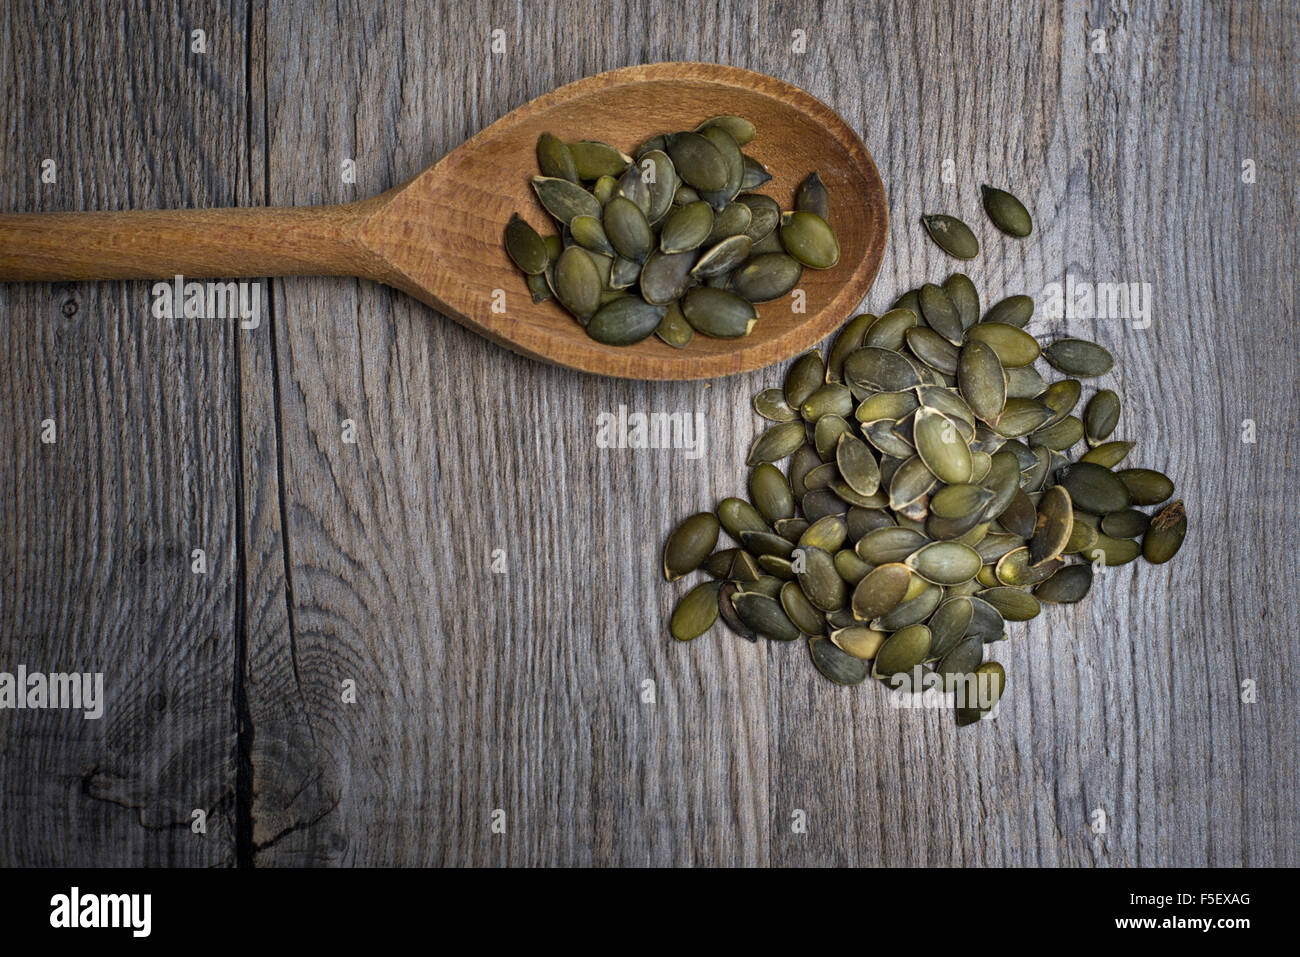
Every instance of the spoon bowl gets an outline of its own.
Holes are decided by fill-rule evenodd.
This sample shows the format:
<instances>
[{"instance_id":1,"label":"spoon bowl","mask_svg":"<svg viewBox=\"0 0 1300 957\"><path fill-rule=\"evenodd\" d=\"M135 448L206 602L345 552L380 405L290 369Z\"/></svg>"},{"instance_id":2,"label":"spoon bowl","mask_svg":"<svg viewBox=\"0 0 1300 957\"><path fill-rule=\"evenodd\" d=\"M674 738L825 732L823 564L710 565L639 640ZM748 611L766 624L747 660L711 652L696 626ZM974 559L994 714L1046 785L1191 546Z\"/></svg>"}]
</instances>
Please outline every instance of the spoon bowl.
<instances>
[{"instance_id":1,"label":"spoon bowl","mask_svg":"<svg viewBox=\"0 0 1300 957\"><path fill-rule=\"evenodd\" d=\"M763 74L709 63L661 63L613 70L561 87L507 114L406 183L359 203L316 207L0 215L0 281L114 278L230 278L276 275L357 275L393 285L506 348L558 365L610 376L659 380L711 378L760 368L808 350L846 320L868 291L882 261L888 212L881 178L860 139L838 115L805 91ZM805 312L793 312L791 296L756 306L761 317L748 337L724 340L695 335L685 348L674 349L653 336L633 346L615 347L598 343L554 300L533 304L522 277L503 249L504 226L516 210L545 236L558 228L537 202L530 179L537 174L535 146L540 133L550 132L564 140L599 139L629 153L652 134L690 128L719 113L743 115L755 123L758 135L745 148L773 177L759 189L790 210L795 188L807 174L817 171L831 196L831 219L842 250L838 265L825 271L805 269L800 284Z\"/></svg>"}]
</instances>

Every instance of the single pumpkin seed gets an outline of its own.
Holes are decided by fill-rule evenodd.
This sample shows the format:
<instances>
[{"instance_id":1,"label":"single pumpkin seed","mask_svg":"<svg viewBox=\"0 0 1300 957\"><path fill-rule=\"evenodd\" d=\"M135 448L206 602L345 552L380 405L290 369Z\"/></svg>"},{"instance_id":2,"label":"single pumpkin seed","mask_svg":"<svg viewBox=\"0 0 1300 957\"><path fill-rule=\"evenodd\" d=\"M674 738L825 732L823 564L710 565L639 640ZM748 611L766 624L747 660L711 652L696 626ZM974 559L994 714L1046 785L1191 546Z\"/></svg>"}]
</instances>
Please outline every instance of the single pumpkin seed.
<instances>
[{"instance_id":1,"label":"single pumpkin seed","mask_svg":"<svg viewBox=\"0 0 1300 957\"><path fill-rule=\"evenodd\" d=\"M751 500L764 519L770 523L793 517L795 512L794 497L787 480L781 471L769 462L763 462L752 470L749 480L749 491Z\"/></svg>"},{"instance_id":2,"label":"single pumpkin seed","mask_svg":"<svg viewBox=\"0 0 1300 957\"><path fill-rule=\"evenodd\" d=\"M753 405L756 412L762 417L775 422L787 422L794 421L800 417L798 411L790 407L785 398L784 391L778 388L770 388L762 391L754 396Z\"/></svg>"},{"instance_id":3,"label":"single pumpkin seed","mask_svg":"<svg viewBox=\"0 0 1300 957\"><path fill-rule=\"evenodd\" d=\"M912 579L911 569L900 563L888 563L877 566L858 582L852 594L851 605L855 618L864 621L872 621L890 612L903 601Z\"/></svg>"},{"instance_id":4,"label":"single pumpkin seed","mask_svg":"<svg viewBox=\"0 0 1300 957\"><path fill-rule=\"evenodd\" d=\"M654 332L662 341L675 348L683 348L689 343L693 335L693 330L686 321L677 302L672 302L667 307L664 317Z\"/></svg>"},{"instance_id":5,"label":"single pumpkin seed","mask_svg":"<svg viewBox=\"0 0 1300 957\"><path fill-rule=\"evenodd\" d=\"M966 483L970 480L972 463L969 446L964 442L952 422L944 414L922 407L915 414L915 441L918 454L928 470L942 482L950 484Z\"/></svg>"},{"instance_id":6,"label":"single pumpkin seed","mask_svg":"<svg viewBox=\"0 0 1300 957\"><path fill-rule=\"evenodd\" d=\"M1005 370L1006 382L1006 393L1008 398L1038 398L1046 392L1048 385L1039 372L1032 366L1024 366Z\"/></svg>"},{"instance_id":7,"label":"single pumpkin seed","mask_svg":"<svg viewBox=\"0 0 1300 957\"><path fill-rule=\"evenodd\" d=\"M933 241L944 251L958 259L968 260L974 258L979 252L979 243L973 233L965 223L954 217L942 214L922 215L922 224Z\"/></svg>"},{"instance_id":8,"label":"single pumpkin seed","mask_svg":"<svg viewBox=\"0 0 1300 957\"><path fill-rule=\"evenodd\" d=\"M719 533L719 522L711 512L700 512L690 516L677 526L669 536L665 545L663 564L665 578L670 581L677 579L695 570L709 557L716 545Z\"/></svg>"},{"instance_id":9,"label":"single pumpkin seed","mask_svg":"<svg viewBox=\"0 0 1300 957\"><path fill-rule=\"evenodd\" d=\"M609 145L598 141L584 140L567 143L580 179L594 180L602 176L619 177L632 162L632 158Z\"/></svg>"},{"instance_id":10,"label":"single pumpkin seed","mask_svg":"<svg viewBox=\"0 0 1300 957\"><path fill-rule=\"evenodd\" d=\"M957 374L958 386L964 399L974 414L989 425L996 427L1007 400L1007 382L998 355L992 346L985 342L974 340L967 342L962 348L958 359Z\"/></svg>"},{"instance_id":11,"label":"single pumpkin seed","mask_svg":"<svg viewBox=\"0 0 1300 957\"><path fill-rule=\"evenodd\" d=\"M946 339L956 345L960 345L965 337L961 317L957 309L943 288L933 283L926 283L920 289L918 294L922 315L928 325Z\"/></svg>"},{"instance_id":12,"label":"single pumpkin seed","mask_svg":"<svg viewBox=\"0 0 1300 957\"><path fill-rule=\"evenodd\" d=\"M696 128L696 132L702 132L711 127L719 127L725 130L737 144L742 146L752 141L756 133L756 128L751 121L743 117L731 115L719 115L707 119Z\"/></svg>"},{"instance_id":13,"label":"single pumpkin seed","mask_svg":"<svg viewBox=\"0 0 1300 957\"><path fill-rule=\"evenodd\" d=\"M765 431L754 440L748 456L747 463L751 467L763 462L773 462L786 458L804 443L806 437L805 426L801 421L776 424Z\"/></svg>"},{"instance_id":14,"label":"single pumpkin seed","mask_svg":"<svg viewBox=\"0 0 1300 957\"><path fill-rule=\"evenodd\" d=\"M701 193L701 198L711 203L715 209L721 209L734 199L739 192L744 178L744 159L739 146L734 138L721 126L712 126L701 131L701 135L712 143L723 157L727 170L727 179L722 187L716 190L706 190Z\"/></svg>"},{"instance_id":15,"label":"single pumpkin seed","mask_svg":"<svg viewBox=\"0 0 1300 957\"><path fill-rule=\"evenodd\" d=\"M814 213L824 221L829 222L829 195L817 172L813 171L797 188L794 199L796 210Z\"/></svg>"},{"instance_id":16,"label":"single pumpkin seed","mask_svg":"<svg viewBox=\"0 0 1300 957\"><path fill-rule=\"evenodd\" d=\"M1118 465L1128 454L1134 446L1134 442L1122 441L1111 441L1103 443L1088 451L1081 457L1080 461L1095 464L1108 469Z\"/></svg>"},{"instance_id":17,"label":"single pumpkin seed","mask_svg":"<svg viewBox=\"0 0 1300 957\"><path fill-rule=\"evenodd\" d=\"M516 212L509 221L505 231L505 245L508 254L522 272L530 276L543 274L549 262L546 245L541 236L525 221Z\"/></svg>"},{"instance_id":18,"label":"single pumpkin seed","mask_svg":"<svg viewBox=\"0 0 1300 957\"><path fill-rule=\"evenodd\" d=\"M1056 558L1063 553L1073 529L1074 514L1071 498L1067 489L1061 486L1055 486L1044 493L1037 506L1037 515L1033 532L1028 545L1028 564L1036 568Z\"/></svg>"},{"instance_id":19,"label":"single pumpkin seed","mask_svg":"<svg viewBox=\"0 0 1300 957\"><path fill-rule=\"evenodd\" d=\"M968 596L957 596L943 600L930 619L928 625L931 631L932 642L929 656L933 659L943 658L967 633L973 621L974 607L972 599Z\"/></svg>"},{"instance_id":20,"label":"single pumpkin seed","mask_svg":"<svg viewBox=\"0 0 1300 957\"><path fill-rule=\"evenodd\" d=\"M979 637L969 637L961 640L942 657L936 666L935 671L944 678L943 688L947 693L956 689L958 677L972 674L982 661L984 653L984 644ZM933 638L931 654L933 658Z\"/></svg>"},{"instance_id":21,"label":"single pumpkin seed","mask_svg":"<svg viewBox=\"0 0 1300 957\"><path fill-rule=\"evenodd\" d=\"M749 302L729 291L707 287L697 287L688 291L682 301L682 310L687 320L696 331L715 338L736 338L748 334L757 319L757 313Z\"/></svg>"},{"instance_id":22,"label":"single pumpkin seed","mask_svg":"<svg viewBox=\"0 0 1300 957\"><path fill-rule=\"evenodd\" d=\"M742 591L732 596L732 603L741 620L753 631L770 639L778 641L792 641L800 637L800 631L784 612L779 599L758 592Z\"/></svg>"},{"instance_id":23,"label":"single pumpkin seed","mask_svg":"<svg viewBox=\"0 0 1300 957\"><path fill-rule=\"evenodd\" d=\"M1180 499L1168 505L1153 517L1142 542L1142 554L1151 564L1163 564L1173 558L1180 548L1185 538L1187 530L1187 518L1184 504Z\"/></svg>"},{"instance_id":24,"label":"single pumpkin seed","mask_svg":"<svg viewBox=\"0 0 1300 957\"><path fill-rule=\"evenodd\" d=\"M614 256L616 251L608 239L600 220L595 216L581 215L573 218L569 225L574 240L579 245L590 251L599 253L609 256Z\"/></svg>"},{"instance_id":25,"label":"single pumpkin seed","mask_svg":"<svg viewBox=\"0 0 1300 957\"><path fill-rule=\"evenodd\" d=\"M1019 294L1007 297L994 304L985 314L982 321L987 322L996 322L1022 329L1032 317L1035 305L1034 300L1028 295Z\"/></svg>"},{"instance_id":26,"label":"single pumpkin seed","mask_svg":"<svg viewBox=\"0 0 1300 957\"><path fill-rule=\"evenodd\" d=\"M622 346L639 342L654 332L666 314L666 307L648 303L636 297L626 296L612 301L602 306L595 312L587 326L587 333L595 340L604 344Z\"/></svg>"},{"instance_id":27,"label":"single pumpkin seed","mask_svg":"<svg viewBox=\"0 0 1300 957\"><path fill-rule=\"evenodd\" d=\"M572 246L564 250L555 264L554 277L554 290L556 297L563 306L580 319L585 320L593 316L600 307L600 300L603 284L596 263L588 252L577 246Z\"/></svg>"},{"instance_id":28,"label":"single pumpkin seed","mask_svg":"<svg viewBox=\"0 0 1300 957\"><path fill-rule=\"evenodd\" d=\"M795 288L801 277L803 267L798 261L784 253L777 252L753 256L732 275L732 288L740 296L753 303L769 301L781 298ZM740 240L746 237L735 237Z\"/></svg>"},{"instance_id":29,"label":"single pumpkin seed","mask_svg":"<svg viewBox=\"0 0 1300 957\"><path fill-rule=\"evenodd\" d=\"M802 559L795 565L799 584L809 601L816 607L825 612L834 611L846 603L847 591L845 583L836 570L832 554L814 547L802 548L795 553Z\"/></svg>"},{"instance_id":30,"label":"single pumpkin seed","mask_svg":"<svg viewBox=\"0 0 1300 957\"><path fill-rule=\"evenodd\" d=\"M864 335L861 345L896 352L901 350L907 341L907 333L918 326L920 320L918 314L909 309L898 308L889 310L881 316Z\"/></svg>"},{"instance_id":31,"label":"single pumpkin seed","mask_svg":"<svg viewBox=\"0 0 1300 957\"><path fill-rule=\"evenodd\" d=\"M1016 587L1028 587L1046 580L1064 565L1064 561L1058 556L1051 557L1036 565L1030 565L1031 555L1028 547L1014 549L997 561L994 571L996 583Z\"/></svg>"},{"instance_id":32,"label":"single pumpkin seed","mask_svg":"<svg viewBox=\"0 0 1300 957\"><path fill-rule=\"evenodd\" d=\"M720 502L716 512L722 526L735 541L740 542L742 534L747 531L769 531L768 526L756 508L744 499L729 497Z\"/></svg>"},{"instance_id":33,"label":"single pumpkin seed","mask_svg":"<svg viewBox=\"0 0 1300 957\"><path fill-rule=\"evenodd\" d=\"M760 162L748 155L743 155L744 173L741 184L741 190L753 190L771 180L772 176Z\"/></svg>"},{"instance_id":34,"label":"single pumpkin seed","mask_svg":"<svg viewBox=\"0 0 1300 957\"><path fill-rule=\"evenodd\" d=\"M847 417L853 410L853 398L847 387L839 383L828 383L817 388L805 401L801 407L800 412L805 421L815 423L824 415L831 414Z\"/></svg>"},{"instance_id":35,"label":"single pumpkin seed","mask_svg":"<svg viewBox=\"0 0 1300 957\"><path fill-rule=\"evenodd\" d=\"M976 695L976 706L970 706L970 694L962 695L967 704L956 709L956 722L959 727L976 723L995 706L1002 695L1006 682L1004 669L996 662L985 662L975 670L973 683Z\"/></svg>"},{"instance_id":36,"label":"single pumpkin seed","mask_svg":"<svg viewBox=\"0 0 1300 957\"><path fill-rule=\"evenodd\" d=\"M1109 372L1113 367L1114 361L1112 355L1100 345L1089 341L1073 338L1066 338L1054 342L1042 350L1042 355L1054 368L1067 375L1079 377L1097 377Z\"/></svg>"},{"instance_id":37,"label":"single pumpkin seed","mask_svg":"<svg viewBox=\"0 0 1300 957\"><path fill-rule=\"evenodd\" d=\"M1143 506L1157 505L1169 499L1174 493L1174 484L1167 476L1156 470L1141 468L1130 468L1114 473L1129 491L1133 504Z\"/></svg>"},{"instance_id":38,"label":"single pumpkin seed","mask_svg":"<svg viewBox=\"0 0 1300 957\"><path fill-rule=\"evenodd\" d=\"M752 248L752 241L746 236L742 234L729 237L717 243L702 254L690 272L695 277L701 279L728 273L747 259Z\"/></svg>"},{"instance_id":39,"label":"single pumpkin seed","mask_svg":"<svg viewBox=\"0 0 1300 957\"><path fill-rule=\"evenodd\" d=\"M1034 586L1032 592L1042 602L1070 604L1082 600L1090 589L1093 578L1092 566L1086 563L1068 565L1058 568L1050 578Z\"/></svg>"},{"instance_id":40,"label":"single pumpkin seed","mask_svg":"<svg viewBox=\"0 0 1300 957\"><path fill-rule=\"evenodd\" d=\"M1118 539L1099 532L1096 540L1091 547L1082 553L1091 562L1101 561L1108 567L1126 564L1136 559L1142 552L1142 547L1137 541L1129 539Z\"/></svg>"},{"instance_id":41,"label":"single pumpkin seed","mask_svg":"<svg viewBox=\"0 0 1300 957\"><path fill-rule=\"evenodd\" d=\"M838 647L847 654L865 661L875 658L888 635L863 624L854 624L831 631L829 638Z\"/></svg>"},{"instance_id":42,"label":"single pumpkin seed","mask_svg":"<svg viewBox=\"0 0 1300 957\"><path fill-rule=\"evenodd\" d=\"M980 300L978 292L972 280L963 273L957 272L948 277L943 284L943 288L959 315L962 328L967 329L980 320Z\"/></svg>"},{"instance_id":43,"label":"single pumpkin seed","mask_svg":"<svg viewBox=\"0 0 1300 957\"><path fill-rule=\"evenodd\" d=\"M714 211L708 203L700 201L677 207L667 218L660 233L660 250L667 254L675 254L694 250L704 243L713 229L714 221Z\"/></svg>"},{"instance_id":44,"label":"single pumpkin seed","mask_svg":"<svg viewBox=\"0 0 1300 957\"><path fill-rule=\"evenodd\" d=\"M799 409L810 396L824 383L825 373L825 364L819 351L812 350L804 353L795 359L787 371L784 383L784 391L787 403L793 408Z\"/></svg>"},{"instance_id":45,"label":"single pumpkin seed","mask_svg":"<svg viewBox=\"0 0 1300 957\"><path fill-rule=\"evenodd\" d=\"M1007 368L1030 365L1040 354L1040 348L1036 339L1015 326L986 320L973 326L967 333L968 339L985 342L992 347L1002 365Z\"/></svg>"},{"instance_id":46,"label":"single pumpkin seed","mask_svg":"<svg viewBox=\"0 0 1300 957\"><path fill-rule=\"evenodd\" d=\"M636 262L643 262L654 246L654 237L644 212L636 203L624 196L615 196L604 206L602 222L609 241L621 256Z\"/></svg>"},{"instance_id":47,"label":"single pumpkin seed","mask_svg":"<svg viewBox=\"0 0 1300 957\"><path fill-rule=\"evenodd\" d=\"M672 161L663 150L649 150L637 158L637 167L641 181L648 187L648 203L645 209L646 218L651 225L661 222L668 214L672 206L678 180Z\"/></svg>"},{"instance_id":48,"label":"single pumpkin seed","mask_svg":"<svg viewBox=\"0 0 1300 957\"><path fill-rule=\"evenodd\" d=\"M972 580L979 571L983 561L972 547L953 541L939 541L923 546L905 560L905 564L919 576L937 585L957 585Z\"/></svg>"},{"instance_id":49,"label":"single pumpkin seed","mask_svg":"<svg viewBox=\"0 0 1300 957\"><path fill-rule=\"evenodd\" d=\"M727 161L714 143L699 133L683 132L672 134L666 138L666 151L671 158L677 173L685 183L700 191L719 190L726 186L728 177Z\"/></svg>"},{"instance_id":50,"label":"single pumpkin seed","mask_svg":"<svg viewBox=\"0 0 1300 957\"><path fill-rule=\"evenodd\" d=\"M873 495L880 487L880 474L878 462L868 446L851 433L842 435L838 441L836 449L836 463L843 479L854 491L862 495Z\"/></svg>"},{"instance_id":51,"label":"single pumpkin seed","mask_svg":"<svg viewBox=\"0 0 1300 957\"><path fill-rule=\"evenodd\" d=\"M990 605L1007 621L1027 621L1037 616L1041 610L1040 602L1032 595L1015 587L1005 586L998 586L982 590L974 595Z\"/></svg>"},{"instance_id":52,"label":"single pumpkin seed","mask_svg":"<svg viewBox=\"0 0 1300 957\"><path fill-rule=\"evenodd\" d=\"M1116 427L1121 408L1119 397L1113 390L1104 389L1098 391L1090 400L1085 410L1084 417L1085 433L1089 445L1095 447L1103 443L1113 432Z\"/></svg>"},{"instance_id":53,"label":"single pumpkin seed","mask_svg":"<svg viewBox=\"0 0 1300 957\"><path fill-rule=\"evenodd\" d=\"M694 252L668 254L656 249L650 253L640 271L640 292L646 302L659 305L676 305L691 287L691 269L695 256Z\"/></svg>"},{"instance_id":54,"label":"single pumpkin seed","mask_svg":"<svg viewBox=\"0 0 1300 957\"><path fill-rule=\"evenodd\" d=\"M1027 237L1032 231L1032 218L1020 200L1010 193L987 185L981 186L983 206L990 220L1000 231L1017 238Z\"/></svg>"},{"instance_id":55,"label":"single pumpkin seed","mask_svg":"<svg viewBox=\"0 0 1300 957\"><path fill-rule=\"evenodd\" d=\"M847 524L844 517L839 515L826 515L813 522L800 538L797 545L801 548L817 548L833 554L842 547L847 536Z\"/></svg>"},{"instance_id":56,"label":"single pumpkin seed","mask_svg":"<svg viewBox=\"0 0 1300 957\"><path fill-rule=\"evenodd\" d=\"M578 184L579 178L571 151L562 140L550 133L542 133L536 144L536 151L539 168L543 176L564 179Z\"/></svg>"},{"instance_id":57,"label":"single pumpkin seed","mask_svg":"<svg viewBox=\"0 0 1300 957\"><path fill-rule=\"evenodd\" d=\"M809 648L814 665L820 673L838 685L851 686L859 684L865 680L870 670L866 661L843 650L830 640L814 637L809 639Z\"/></svg>"},{"instance_id":58,"label":"single pumpkin seed","mask_svg":"<svg viewBox=\"0 0 1300 957\"><path fill-rule=\"evenodd\" d=\"M781 588L779 598L783 610L792 623L803 633L810 635L820 635L826 633L827 627L823 614L807 599L797 581L787 581Z\"/></svg>"},{"instance_id":59,"label":"single pumpkin seed","mask_svg":"<svg viewBox=\"0 0 1300 957\"><path fill-rule=\"evenodd\" d=\"M716 212L712 228L703 245L708 248L732 236L746 235L752 223L753 214L749 206L739 202L733 202Z\"/></svg>"},{"instance_id":60,"label":"single pumpkin seed","mask_svg":"<svg viewBox=\"0 0 1300 957\"><path fill-rule=\"evenodd\" d=\"M824 219L815 213L804 211L782 213L780 228L780 239L787 253L804 265L816 269L832 268L839 260L840 248L834 232Z\"/></svg>"},{"instance_id":61,"label":"single pumpkin seed","mask_svg":"<svg viewBox=\"0 0 1300 957\"><path fill-rule=\"evenodd\" d=\"M567 226L573 218L580 215L601 217L601 204L594 196L579 185L566 179L555 177L536 176L531 179L534 190L543 207L561 224Z\"/></svg>"},{"instance_id":62,"label":"single pumpkin seed","mask_svg":"<svg viewBox=\"0 0 1300 957\"><path fill-rule=\"evenodd\" d=\"M918 623L899 629L882 644L875 659L873 673L879 677L886 677L897 674L906 673L924 662L929 655L932 641L931 631L924 625Z\"/></svg>"},{"instance_id":63,"label":"single pumpkin seed","mask_svg":"<svg viewBox=\"0 0 1300 957\"><path fill-rule=\"evenodd\" d=\"M1057 476L1057 483L1066 490L1077 508L1098 515L1103 515L1128 508L1133 498L1128 487L1115 472L1094 463L1076 462L1062 469Z\"/></svg>"},{"instance_id":64,"label":"single pumpkin seed","mask_svg":"<svg viewBox=\"0 0 1300 957\"><path fill-rule=\"evenodd\" d=\"M1102 518L1100 524L1100 531L1114 538L1137 538L1143 535L1149 526L1151 519L1147 514L1136 509L1127 509L1122 511L1110 513Z\"/></svg>"},{"instance_id":65,"label":"single pumpkin seed","mask_svg":"<svg viewBox=\"0 0 1300 957\"><path fill-rule=\"evenodd\" d=\"M688 641L700 636L712 627L719 616L718 595L723 583L719 581L706 581L694 587L678 602L670 618L670 634L679 641Z\"/></svg>"}]
</instances>

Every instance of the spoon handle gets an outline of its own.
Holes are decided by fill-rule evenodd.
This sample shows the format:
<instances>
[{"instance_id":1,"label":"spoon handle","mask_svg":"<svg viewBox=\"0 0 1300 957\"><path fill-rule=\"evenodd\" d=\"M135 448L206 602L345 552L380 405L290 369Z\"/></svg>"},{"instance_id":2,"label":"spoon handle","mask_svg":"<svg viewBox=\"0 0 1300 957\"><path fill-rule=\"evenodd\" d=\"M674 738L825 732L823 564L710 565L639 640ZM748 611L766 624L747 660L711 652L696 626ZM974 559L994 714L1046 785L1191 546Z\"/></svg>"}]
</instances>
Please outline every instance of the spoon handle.
<instances>
[{"instance_id":1,"label":"spoon handle","mask_svg":"<svg viewBox=\"0 0 1300 957\"><path fill-rule=\"evenodd\" d=\"M340 205L308 207L266 207L149 211L0 214L0 282L170 278L177 274L195 278L251 278L290 275L345 275L377 278L383 266L359 241L362 226L377 207L372 200Z\"/></svg>"}]
</instances>

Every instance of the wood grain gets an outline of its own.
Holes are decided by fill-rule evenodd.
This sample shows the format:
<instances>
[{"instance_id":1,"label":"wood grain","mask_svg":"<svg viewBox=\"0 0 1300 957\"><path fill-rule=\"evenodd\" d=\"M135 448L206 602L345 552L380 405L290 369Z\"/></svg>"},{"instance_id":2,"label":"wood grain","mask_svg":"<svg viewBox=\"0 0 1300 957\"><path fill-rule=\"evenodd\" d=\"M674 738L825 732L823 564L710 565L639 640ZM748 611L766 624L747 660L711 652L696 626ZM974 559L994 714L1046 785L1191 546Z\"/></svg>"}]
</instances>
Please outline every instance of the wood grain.
<instances>
[{"instance_id":1,"label":"wood grain","mask_svg":"<svg viewBox=\"0 0 1300 957\"><path fill-rule=\"evenodd\" d=\"M2 44L7 210L353 202L401 183L511 109L571 80L641 61L710 60L768 73L824 99L859 132L883 173L893 227L869 309L957 267L921 235L921 213L949 211L977 226L984 254L965 267L987 301L1064 280L1151 283L1155 304L1149 329L1112 319L1033 319L1034 333L1092 336L1116 352L1117 370L1102 380L1126 398L1120 434L1139 443L1134 459L1175 477L1193 528L1175 563L1110 570L1081 607L1050 609L995 650L1011 681L998 721L959 733L945 714L896 711L875 688L840 689L819 678L800 646L751 645L720 633L677 647L663 625L678 592L657 574L661 539L680 516L743 490L752 393L780 381L779 369L699 383L640 383L584 376L513 355L383 286L336 278L274 281L267 320L255 331L146 319L142 283L0 288L5 400L18 424L66 414L56 457L29 425L9 429L0 474L4 511L0 665L104 661L121 700L98 727L64 715L0 712L1 863L345 864L1271 866L1300 864L1299 720L1286 695L1299 677L1296 530L1286 494L1297 460L1296 291L1284 278L1297 263L1297 12L1287 3L861 5L844 2L707 4L687 21L673 4L409 4L354 10L336 23L293 5L256 5L203 65L159 72L116 32L170 49L191 14L122 12L52 28L22 7L0 15L19 43ZM620 410L704 413L706 453L599 448L595 417ZM1035 236L1015 243L989 229L977 206L981 182L1014 188L1036 214ZM229 819L200 841L170 813L204 788L228 797ZM166 550L187 548L199 531L225 558L203 592ZM81 173L43 191L30 171L53 143ZM148 689L123 683L130 674L166 684L169 706L152 725ZM193 138L224 145L228 169L206 148L159 166ZM32 88L45 75L90 77L80 85ZM107 781L134 811L96 798ZM340 182L342 159L357 159L358 183ZM492 30L505 30L506 53L491 52ZM76 322L57 310L71 296L80 306ZM130 79L139 112L120 108Z\"/></svg>"}]
</instances>

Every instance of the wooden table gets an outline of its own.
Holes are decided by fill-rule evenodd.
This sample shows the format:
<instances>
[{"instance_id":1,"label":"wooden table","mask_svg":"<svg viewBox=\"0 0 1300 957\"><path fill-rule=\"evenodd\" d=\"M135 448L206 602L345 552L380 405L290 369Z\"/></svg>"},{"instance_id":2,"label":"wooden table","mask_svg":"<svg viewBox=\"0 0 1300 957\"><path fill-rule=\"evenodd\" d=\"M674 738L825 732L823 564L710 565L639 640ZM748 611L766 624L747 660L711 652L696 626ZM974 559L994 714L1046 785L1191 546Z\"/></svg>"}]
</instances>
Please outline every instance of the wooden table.
<instances>
[{"instance_id":1,"label":"wooden table","mask_svg":"<svg viewBox=\"0 0 1300 957\"><path fill-rule=\"evenodd\" d=\"M0 525L0 670L103 672L106 706L99 721L66 711L0 710L0 864L294 865L299 864L1300 865L1300 719L1292 697L1300 675L1295 471L1297 467L1297 163L1300 18L1293 3L819 3L620 4L594 18L587 2L306 5L126 2L61 15L26 1L0 10L0 210L33 211L341 202L390 188L530 97L588 74L645 60L712 60L763 71L802 86L843 114L873 153L889 191L893 229L869 310L956 265L923 237L918 216L942 209L977 222L980 183L1011 185L1037 214L1030 242L991 238L968 270L988 300L1062 281L1150 283L1152 323L1035 317L1033 332L1094 337L1114 351L1134 459L1177 478L1193 531L1175 563L1109 570L1083 605L1052 608L995 649L1011 681L998 720L958 731L947 713L897 711L875 686L841 689L818 676L801 645L749 644L719 630L685 647L667 638L665 618L679 592L658 573L661 540L680 516L743 489L753 392L780 381L780 369L706 383L644 384L573 374L508 354L390 289L347 279L273 280L257 329L218 319L155 319L150 283L0 286ZM705 413L707 454L598 448L596 418L620 409Z\"/></svg>"}]
</instances>

